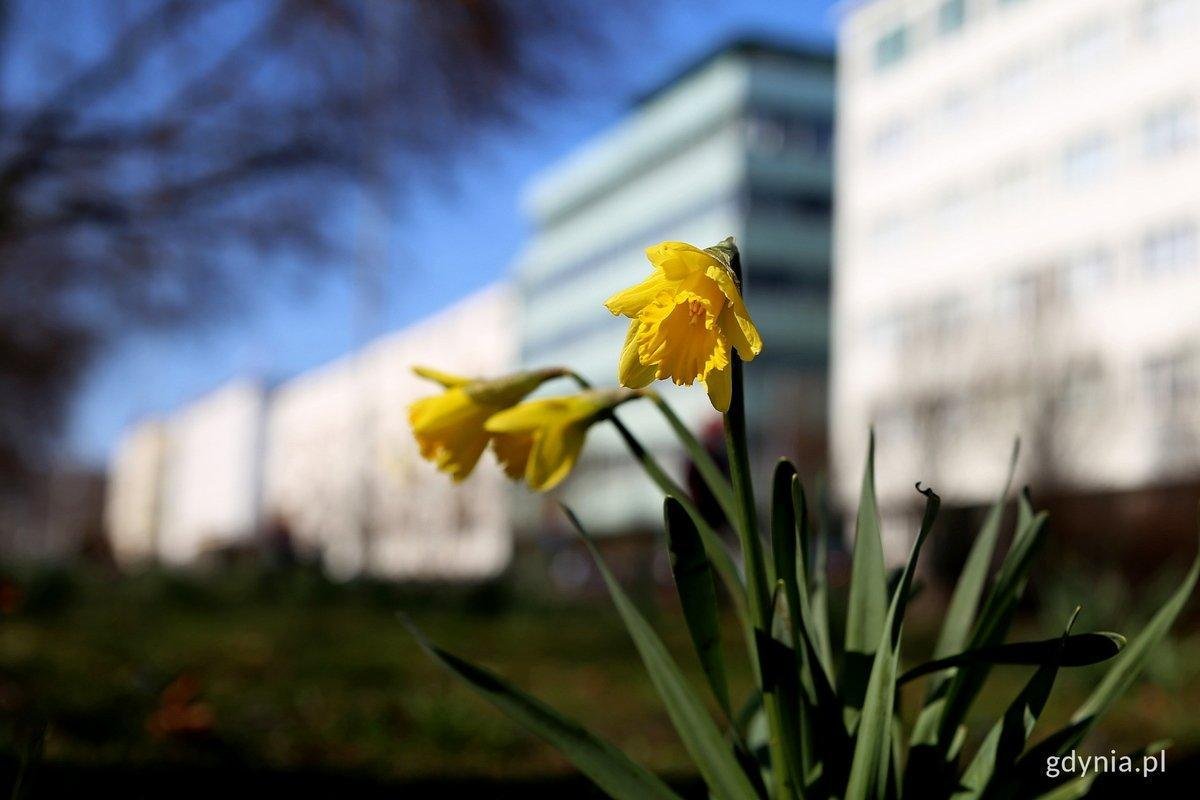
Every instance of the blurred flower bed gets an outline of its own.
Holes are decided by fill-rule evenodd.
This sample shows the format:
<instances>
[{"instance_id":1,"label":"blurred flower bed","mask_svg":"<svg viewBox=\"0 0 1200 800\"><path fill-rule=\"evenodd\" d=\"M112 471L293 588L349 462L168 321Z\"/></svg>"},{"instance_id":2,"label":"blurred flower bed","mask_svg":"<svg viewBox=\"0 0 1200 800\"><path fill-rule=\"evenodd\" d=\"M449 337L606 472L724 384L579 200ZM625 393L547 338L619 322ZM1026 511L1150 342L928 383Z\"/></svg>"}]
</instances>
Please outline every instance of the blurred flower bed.
<instances>
[{"instance_id":1,"label":"blurred flower bed","mask_svg":"<svg viewBox=\"0 0 1200 800\"><path fill-rule=\"evenodd\" d=\"M334 584L305 568L282 572L240 567L221 574L189 577L158 572L123 578L87 569L8 575L0 586L0 748L11 763L31 730L46 722L44 769L63 763L102 769L251 766L274 772L319 769L398 782L475 777L512 780L573 772L556 751L511 724L425 657L396 620L401 609L448 646L538 694L565 712L594 721L596 729L659 773L688 777L688 763L619 619L606 599L569 601L515 592L504 585L468 590L404 590L376 583ZM1097 750L1163 737L1173 739L1179 761L1200 749L1200 722L1191 711L1200 706L1200 635L1193 634L1165 645L1149 670L1154 682L1142 684L1119 703L1106 730L1113 740L1092 743ZM652 603L643 591L642 606L656 609L655 625L692 680L704 681L672 599L665 593ZM1060 724L1095 682L1089 669L1065 672L1039 728ZM919 598L912 617L912 642L929 646L937 625L934 598ZM1025 668L997 668L993 678L998 690L985 695L1003 705L1028 676ZM750 682L746 664L730 659L731 681L740 689ZM1109 620L1106 614L1093 622L1135 632L1136 620ZM981 705L972 712L983 719L998 712ZM1042 628L1032 618L1025 623L1031 633ZM904 698L919 699L920 689L909 689Z\"/></svg>"}]
</instances>

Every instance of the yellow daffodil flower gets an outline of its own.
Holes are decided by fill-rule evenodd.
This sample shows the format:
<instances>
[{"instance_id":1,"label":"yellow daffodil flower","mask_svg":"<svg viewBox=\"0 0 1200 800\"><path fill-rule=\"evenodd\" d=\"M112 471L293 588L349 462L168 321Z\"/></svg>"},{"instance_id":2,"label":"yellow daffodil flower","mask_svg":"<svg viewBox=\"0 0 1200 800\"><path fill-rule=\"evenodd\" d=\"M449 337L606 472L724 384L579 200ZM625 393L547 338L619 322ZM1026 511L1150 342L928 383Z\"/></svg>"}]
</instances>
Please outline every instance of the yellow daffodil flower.
<instances>
[{"instance_id":1,"label":"yellow daffodil flower","mask_svg":"<svg viewBox=\"0 0 1200 800\"><path fill-rule=\"evenodd\" d=\"M618 405L641 395L637 392L622 390L590 391L570 396L532 400L492 416L485 424L486 431L498 436L508 437L504 446L497 446L497 453L501 456L510 475L522 469L527 484L536 491L548 491L566 478L576 462L584 444L588 428Z\"/></svg>"},{"instance_id":2,"label":"yellow daffodil flower","mask_svg":"<svg viewBox=\"0 0 1200 800\"><path fill-rule=\"evenodd\" d=\"M733 347L744 361L750 361L762 351L762 340L746 308L727 256L730 244L702 250L687 243L667 241L646 249L646 256L654 268L650 276L642 282L610 297L605 304L612 314L629 317L631 321L619 363L618 377L623 386L640 389L656 379L669 379L679 386L702 381L716 410L727 412L732 392L730 369Z\"/></svg>"},{"instance_id":3,"label":"yellow daffodil flower","mask_svg":"<svg viewBox=\"0 0 1200 800\"><path fill-rule=\"evenodd\" d=\"M515 479L523 476L526 457L521 455L522 441L485 431L485 422L493 415L517 404L546 381L564 374L560 368L520 373L492 380L478 380L445 373L423 367L414 367L415 374L443 385L445 392L418 400L409 406L409 422L422 456L457 482L469 476L490 442L498 460L507 473Z\"/></svg>"}]
</instances>

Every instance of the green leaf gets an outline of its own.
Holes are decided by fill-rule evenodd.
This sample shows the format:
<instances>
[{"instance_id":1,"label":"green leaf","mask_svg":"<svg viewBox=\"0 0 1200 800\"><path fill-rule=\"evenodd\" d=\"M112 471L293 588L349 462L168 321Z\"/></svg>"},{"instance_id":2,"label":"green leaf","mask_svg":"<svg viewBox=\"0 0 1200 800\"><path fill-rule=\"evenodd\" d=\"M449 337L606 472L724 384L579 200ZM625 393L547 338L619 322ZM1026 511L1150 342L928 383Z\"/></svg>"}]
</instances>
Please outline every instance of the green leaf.
<instances>
[{"instance_id":1,"label":"green leaf","mask_svg":"<svg viewBox=\"0 0 1200 800\"><path fill-rule=\"evenodd\" d=\"M654 404L660 411L678 439L683 445L693 463L720 506L731 526L737 523L737 514L732 487L719 466L707 449L696 438L665 401L658 394L652 394L651 398Z\"/></svg>"},{"instance_id":2,"label":"green leaf","mask_svg":"<svg viewBox=\"0 0 1200 800\"><path fill-rule=\"evenodd\" d=\"M797 474L794 466L788 459L780 459L777 463L773 475L772 488L771 541L773 575L767 575L773 582L782 580L790 611L797 613L799 606L799 589L797 571L797 519L792 499L792 483Z\"/></svg>"},{"instance_id":3,"label":"green leaf","mask_svg":"<svg viewBox=\"0 0 1200 800\"><path fill-rule=\"evenodd\" d=\"M1045 512L1033 515L1024 496L1020 501L1019 526L1012 545L1001 565L969 640L969 650L999 645L1007 634L1024 590L1033 560L1045 540ZM987 663L974 663L957 670L946 686L941 711L936 728L938 745L945 751L986 679L991 665Z\"/></svg>"},{"instance_id":4,"label":"green leaf","mask_svg":"<svg viewBox=\"0 0 1200 800\"><path fill-rule=\"evenodd\" d=\"M955 655L927 662L911 669L900 677L899 683L903 684L929 673L969 664L1041 665L1051 663L1069 667L1086 666L1102 662L1116 656L1125 645L1125 637L1108 631L1071 635L1065 642L1059 637L1043 640L1012 643L966 651Z\"/></svg>"},{"instance_id":5,"label":"green leaf","mask_svg":"<svg viewBox=\"0 0 1200 800\"><path fill-rule=\"evenodd\" d=\"M834 679L831 637L829 627L828 582L828 543L833 526L826 501L823 481L817 484L816 505L820 522L815 539L813 562L810 577L812 624L811 637L831 683Z\"/></svg>"},{"instance_id":6,"label":"green leaf","mask_svg":"<svg viewBox=\"0 0 1200 800\"><path fill-rule=\"evenodd\" d=\"M1056 755L1062 756L1082 743L1101 717L1120 696L1132 686L1140 674L1155 645L1162 641L1194 592L1200 572L1200 552L1198 552L1181 584L1135 638L1128 645L1091 694L1075 712L1068 725L1052 733L1022 756L1013 772L1012 783L1018 786L1007 797L1028 796L1047 782L1044 773L1045 758Z\"/></svg>"},{"instance_id":7,"label":"green leaf","mask_svg":"<svg viewBox=\"0 0 1200 800\"><path fill-rule=\"evenodd\" d=\"M675 498L669 497L664 502L664 514L672 571L689 633L704 672L714 696L728 717L732 716L725 668L721 650L719 623L715 586L709 561L701 538L693 521L681 504Z\"/></svg>"},{"instance_id":8,"label":"green leaf","mask_svg":"<svg viewBox=\"0 0 1200 800\"><path fill-rule=\"evenodd\" d=\"M1172 625L1194 591L1200 571L1200 553L1199 551L1182 583L1142 630L1125 649L1122 655L1072 717L1072 722L1090 721L1089 729L1101 715L1105 713L1116 699L1129 689L1139 676L1152 650L1168 633Z\"/></svg>"},{"instance_id":9,"label":"green leaf","mask_svg":"<svg viewBox=\"0 0 1200 800\"><path fill-rule=\"evenodd\" d=\"M1065 660L1065 650L1080 609L1076 607L1067 623L1064 633L1057 639L1060 647L1048 662L1042 664L989 732L962 777L960 790L954 793L953 800L975 800L981 796L994 777L1009 773L1026 744L1051 692L1060 666Z\"/></svg>"},{"instance_id":10,"label":"green leaf","mask_svg":"<svg viewBox=\"0 0 1200 800\"><path fill-rule=\"evenodd\" d=\"M662 800L679 800L678 796L648 770L632 761L615 747L535 698L523 692L492 673L443 650L430 642L408 619L401 617L402 621L421 647L435 660L521 726L555 746L577 767L608 794L620 800L641 800L645 798L658 798Z\"/></svg>"},{"instance_id":11,"label":"green leaf","mask_svg":"<svg viewBox=\"0 0 1200 800\"><path fill-rule=\"evenodd\" d=\"M654 685L682 742L712 793L723 800L750 800L757 797L750 781L739 765L729 745L659 638L610 572L591 539L571 510L563 506L564 511L581 536L591 554Z\"/></svg>"},{"instance_id":12,"label":"green leaf","mask_svg":"<svg viewBox=\"0 0 1200 800\"><path fill-rule=\"evenodd\" d=\"M711 563L721 578L730 596L743 627L748 642L753 643L752 628L745 587L731 556L721 538L712 528L683 488L675 482L615 414L609 418L627 447L646 473L665 495L675 498L688 512L701 536ZM572 375L584 389L591 385L577 375Z\"/></svg>"},{"instance_id":13,"label":"green leaf","mask_svg":"<svg viewBox=\"0 0 1200 800\"><path fill-rule=\"evenodd\" d=\"M920 528L883 623L881 637L877 644L857 734L845 800L877 800L886 796L892 757L892 731L900 645L903 621L913 576L921 549L931 530L940 506L940 498L930 490L921 490L918 484L918 490L926 495L926 505Z\"/></svg>"},{"instance_id":14,"label":"green leaf","mask_svg":"<svg viewBox=\"0 0 1200 800\"><path fill-rule=\"evenodd\" d=\"M982 595L995 548L1002 518L1019 453L1019 439L1013 447L1006 479L998 497L990 509L970 550L946 611L941 631L933 652L934 658L940 658L963 650L967 642L973 620ZM930 694L935 686L931 683Z\"/></svg>"},{"instance_id":15,"label":"green leaf","mask_svg":"<svg viewBox=\"0 0 1200 800\"><path fill-rule=\"evenodd\" d=\"M886 580L879 516L876 503L874 476L874 435L873 430L870 436L866 463L863 476L852 559L852 569L846 623L845 648L849 653L868 654L874 653L883 630L887 611Z\"/></svg>"}]
</instances>

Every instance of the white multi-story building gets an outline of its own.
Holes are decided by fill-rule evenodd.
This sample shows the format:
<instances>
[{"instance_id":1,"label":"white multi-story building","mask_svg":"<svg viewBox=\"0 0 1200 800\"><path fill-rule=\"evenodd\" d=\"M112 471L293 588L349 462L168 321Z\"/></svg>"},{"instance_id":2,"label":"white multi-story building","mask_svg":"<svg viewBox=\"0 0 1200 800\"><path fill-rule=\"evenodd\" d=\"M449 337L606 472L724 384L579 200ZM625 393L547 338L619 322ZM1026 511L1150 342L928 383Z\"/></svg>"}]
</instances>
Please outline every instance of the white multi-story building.
<instances>
[{"instance_id":1,"label":"white multi-story building","mask_svg":"<svg viewBox=\"0 0 1200 800\"><path fill-rule=\"evenodd\" d=\"M1012 436L1023 435L1025 479L1069 489L1116 491L1175 480L1200 471L1200 240L1200 0L869 0L844 6L839 35L839 114L832 399L832 448L840 500L852 508L871 424L877 428L880 502L898 508L911 502L913 480L928 480L950 500L973 504L992 496L1002 480Z\"/></svg>"},{"instance_id":2,"label":"white multi-story building","mask_svg":"<svg viewBox=\"0 0 1200 800\"><path fill-rule=\"evenodd\" d=\"M763 354L747 368L747 396L760 440L769 437L772 456L788 451L811 463L824 460L827 355L829 334L828 300L834 60L831 51L741 41L713 53L638 102L627 118L536 179L525 202L536 232L515 268L520 300L521 361L527 366L568 364L600 385L613 385L627 321L613 318L602 305L608 296L650 274L644 248L664 240L681 240L707 247L733 234L741 249L749 307L766 343ZM560 493L595 530L609 533L661 525L661 495L636 468L614 431L596 429L579 467ZM668 429L650 408L632 404L619 413L670 470L680 473L685 459ZM681 391L659 385L680 414L698 432L719 423L700 386Z\"/></svg>"},{"instance_id":3,"label":"white multi-story building","mask_svg":"<svg viewBox=\"0 0 1200 800\"><path fill-rule=\"evenodd\" d=\"M392 579L439 580L489 577L503 570L511 555L510 497L504 476L487 453L469 479L457 485L421 458L408 424L408 406L418 398L439 392L441 388L412 374L413 365L424 365L464 376L497 376L513 370L516 358L512 295L506 286L493 286L470 296L420 322L375 341L362 350L281 384L271 395L264 469L264 512L276 524L284 524L301 550L319 554L332 573L345 576L363 572Z\"/></svg>"},{"instance_id":4,"label":"white multi-story building","mask_svg":"<svg viewBox=\"0 0 1200 800\"><path fill-rule=\"evenodd\" d=\"M493 376L513 370L516 358L512 295L506 286L493 285L420 322L376 340L360 350L264 391L258 384L237 380L168 416L132 427L119 445L110 467L107 523L115 554L125 565L155 560L175 565L192 564L206 554L231 547L279 546L282 533L300 554L318 559L338 578L362 574L402 580L481 579L500 573L510 560L512 540L506 479L487 454L471 478L457 485L421 459L407 422L410 403L441 388L411 374L418 363L466 376Z\"/></svg>"}]
</instances>

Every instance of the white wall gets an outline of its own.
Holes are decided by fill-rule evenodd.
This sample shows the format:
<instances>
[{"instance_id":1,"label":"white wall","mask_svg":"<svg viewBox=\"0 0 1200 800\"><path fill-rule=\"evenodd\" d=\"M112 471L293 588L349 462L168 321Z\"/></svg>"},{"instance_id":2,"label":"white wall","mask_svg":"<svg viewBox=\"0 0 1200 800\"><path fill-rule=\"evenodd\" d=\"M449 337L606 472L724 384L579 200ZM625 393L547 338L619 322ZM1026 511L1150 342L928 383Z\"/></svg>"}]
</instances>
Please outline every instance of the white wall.
<instances>
[{"instance_id":1,"label":"white wall","mask_svg":"<svg viewBox=\"0 0 1200 800\"><path fill-rule=\"evenodd\" d=\"M854 503L869 425L878 426L880 499L893 505L910 501L914 479L928 480L949 499L975 503L993 495L1001 480L1012 436L1022 433L1028 450L1047 450L1041 467L1031 453L1026 467L1053 470L1057 479L1092 488L1130 488L1200 470L1200 463L1181 452L1200 432L1185 391L1165 402L1145 379L1151 361L1178 356L1184 373L1199 369L1200 321L1195 312L1200 286L1196 225L1200 220L1198 123L1200 102L1200 3L1195 0L969 0L967 25L951 35L938 34L933 0L877 0L850 9L842 23L833 403L833 441L838 494L844 504ZM910 27L910 54L889 69L877 71L872 62L875 42L901 22ZM1148 264L1147 239L1170 225L1190 226L1167 270ZM1156 155L1147 139L1150 118L1177 108L1177 142ZM933 438L918 406L939 402ZM1078 266L1098 252L1103 267ZM1049 408L1054 430L1045 434Z\"/></svg>"}]
</instances>

